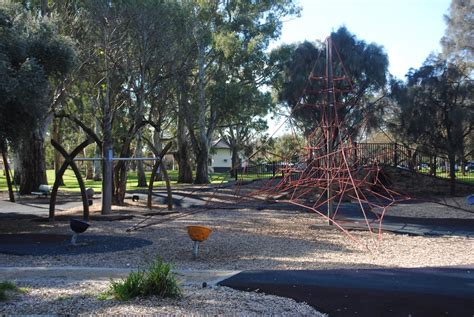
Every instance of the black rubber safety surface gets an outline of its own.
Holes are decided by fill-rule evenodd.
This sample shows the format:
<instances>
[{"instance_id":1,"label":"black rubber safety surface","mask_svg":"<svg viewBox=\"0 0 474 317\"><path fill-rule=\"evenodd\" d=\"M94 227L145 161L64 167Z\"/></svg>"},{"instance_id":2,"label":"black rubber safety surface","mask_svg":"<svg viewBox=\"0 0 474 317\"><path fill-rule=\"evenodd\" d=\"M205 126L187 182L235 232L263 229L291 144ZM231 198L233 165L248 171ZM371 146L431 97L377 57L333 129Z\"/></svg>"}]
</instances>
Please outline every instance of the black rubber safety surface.
<instances>
[{"instance_id":1,"label":"black rubber safety surface","mask_svg":"<svg viewBox=\"0 0 474 317\"><path fill-rule=\"evenodd\" d=\"M32 255L36 256L45 255L75 255L87 253L102 253L129 250L153 244L148 240L128 236L96 235L92 235L85 233L77 237L77 245L71 245L71 239L72 235L54 234L0 234L0 253L16 255Z\"/></svg>"},{"instance_id":2,"label":"black rubber safety surface","mask_svg":"<svg viewBox=\"0 0 474 317\"><path fill-rule=\"evenodd\" d=\"M357 270L347 269L319 270L277 270L245 271L220 282L219 285L230 287L238 290L255 291L291 298L299 302L305 302L319 311L327 313L331 316L431 316L474 316L474 266L472 267L416 268L404 269L361 269Z\"/></svg>"}]
</instances>

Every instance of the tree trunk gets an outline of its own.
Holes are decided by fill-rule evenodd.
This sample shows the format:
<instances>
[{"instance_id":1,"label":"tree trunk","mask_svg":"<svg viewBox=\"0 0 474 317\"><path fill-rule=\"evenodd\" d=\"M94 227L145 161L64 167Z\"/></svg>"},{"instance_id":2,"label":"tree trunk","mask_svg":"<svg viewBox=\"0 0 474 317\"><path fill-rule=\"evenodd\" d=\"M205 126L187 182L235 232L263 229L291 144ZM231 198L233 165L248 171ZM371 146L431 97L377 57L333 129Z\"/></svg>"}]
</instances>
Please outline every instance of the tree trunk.
<instances>
[{"instance_id":1,"label":"tree trunk","mask_svg":"<svg viewBox=\"0 0 474 317\"><path fill-rule=\"evenodd\" d=\"M193 183L192 167L190 161L190 153L191 147L188 138L186 134L186 121L185 116L186 106L188 101L187 94L187 88L185 84L184 85L186 79L182 78L178 79L180 83L179 87L180 95L178 115L177 140L177 144L178 150L177 154L178 166L178 183Z\"/></svg>"},{"instance_id":2,"label":"tree trunk","mask_svg":"<svg viewBox=\"0 0 474 317\"><path fill-rule=\"evenodd\" d=\"M208 184L209 182L208 164L209 154L209 150L207 144L207 143L203 144L200 145L204 147L197 154L197 155L196 177L194 183L197 184Z\"/></svg>"},{"instance_id":3,"label":"tree trunk","mask_svg":"<svg viewBox=\"0 0 474 317\"><path fill-rule=\"evenodd\" d=\"M137 161L136 163L137 171L138 187L148 187L144 168L144 162L142 161ZM142 132L138 132L136 138L136 145L135 156L136 158L143 157L143 153Z\"/></svg>"},{"instance_id":4,"label":"tree trunk","mask_svg":"<svg viewBox=\"0 0 474 317\"><path fill-rule=\"evenodd\" d=\"M128 162L126 161L119 161L114 168L114 187L113 204L123 206L126 192L127 179Z\"/></svg>"},{"instance_id":5,"label":"tree trunk","mask_svg":"<svg viewBox=\"0 0 474 317\"><path fill-rule=\"evenodd\" d=\"M161 152L162 148L161 137L161 132L155 127L153 134L153 145L156 150L156 151ZM162 181L163 179L163 174L161 171L161 170L165 169L164 164L162 164L159 173L156 173L154 181ZM160 124L161 124L161 122L157 123ZM161 158L162 160L163 163L163 158Z\"/></svg>"},{"instance_id":6,"label":"tree trunk","mask_svg":"<svg viewBox=\"0 0 474 317\"><path fill-rule=\"evenodd\" d=\"M20 180L21 168L21 163L19 150L13 152L13 157L14 167L13 182L17 187L20 183L21 179Z\"/></svg>"},{"instance_id":7,"label":"tree trunk","mask_svg":"<svg viewBox=\"0 0 474 317\"><path fill-rule=\"evenodd\" d=\"M231 152L232 152L231 156L232 164L232 168L230 173L231 177L235 177L237 170L240 166L241 164L239 156L239 149L237 145L231 145Z\"/></svg>"},{"instance_id":8,"label":"tree trunk","mask_svg":"<svg viewBox=\"0 0 474 317\"><path fill-rule=\"evenodd\" d=\"M103 152L102 157L104 157L103 166L102 195L102 209L101 214L110 214L111 212L113 188L113 163L112 159L113 153L112 123L111 94L111 71L109 63L108 50L109 46L109 30L104 26L104 57L105 73L105 85L106 83L103 110L103 118L102 122L103 140Z\"/></svg>"},{"instance_id":9,"label":"tree trunk","mask_svg":"<svg viewBox=\"0 0 474 317\"><path fill-rule=\"evenodd\" d=\"M205 55L204 48L202 43L198 43L199 77L198 83L199 95L199 113L195 114L198 116L198 140L195 142L198 149L196 149L197 162L195 184L205 184L209 183L208 169L209 143L208 133L206 131L206 109L205 86Z\"/></svg>"},{"instance_id":10,"label":"tree trunk","mask_svg":"<svg viewBox=\"0 0 474 317\"><path fill-rule=\"evenodd\" d=\"M15 202L15 199L13 190L12 181L10 177L10 168L8 163L7 154L7 148L6 144L2 141L0 141L0 150L2 153L2 157L4 166L4 170L8 189L9 197L10 202Z\"/></svg>"},{"instance_id":11,"label":"tree trunk","mask_svg":"<svg viewBox=\"0 0 474 317\"><path fill-rule=\"evenodd\" d=\"M40 184L47 184L44 144L44 138L41 132L41 129L37 129L31 133L28 139L22 141L19 148L20 166L20 194L29 194L33 191L37 191Z\"/></svg>"},{"instance_id":12,"label":"tree trunk","mask_svg":"<svg viewBox=\"0 0 474 317\"><path fill-rule=\"evenodd\" d=\"M187 140L183 140L178 137L178 183L192 183L193 179L192 168L190 162L190 155L189 151L190 147Z\"/></svg>"},{"instance_id":13,"label":"tree trunk","mask_svg":"<svg viewBox=\"0 0 474 317\"><path fill-rule=\"evenodd\" d=\"M93 163L94 175L93 177L94 181L101 181L102 179L102 161L100 160L95 160ZM98 158L102 157L102 154L100 148L96 142L95 145L94 155L97 159ZM96 117L95 124L95 133L96 135L100 135L100 121Z\"/></svg>"},{"instance_id":14,"label":"tree trunk","mask_svg":"<svg viewBox=\"0 0 474 317\"><path fill-rule=\"evenodd\" d=\"M85 179L88 180L89 180L93 178L93 169L92 162L90 161L82 161L81 164L81 168L84 168ZM85 147L82 151L83 153L83 157L86 158L88 157L87 154L86 148Z\"/></svg>"},{"instance_id":15,"label":"tree trunk","mask_svg":"<svg viewBox=\"0 0 474 317\"><path fill-rule=\"evenodd\" d=\"M102 194L102 214L108 214L112 212L111 210L113 189L112 187L113 169L113 163L112 159L113 155L113 148L111 120L111 112L110 108L106 107L104 112L103 145L103 152L102 156L106 159L103 162Z\"/></svg>"},{"instance_id":16,"label":"tree trunk","mask_svg":"<svg viewBox=\"0 0 474 317\"><path fill-rule=\"evenodd\" d=\"M118 161L114 168L114 177L113 182L114 186L113 191L113 203L116 205L123 205L125 197L126 191L127 182L129 166L130 161L126 160L127 161ZM129 158L131 154L131 142L134 134L130 133L130 137L129 137L124 140L120 154L120 158Z\"/></svg>"},{"instance_id":17,"label":"tree trunk","mask_svg":"<svg viewBox=\"0 0 474 317\"><path fill-rule=\"evenodd\" d=\"M51 138L59 144L61 144L61 132L62 118L56 118L54 119L53 120L53 125L52 134ZM58 172L62 164L62 157L60 153L58 151L54 150L54 168L56 177L58 176ZM61 175L59 182L60 186L64 185L63 177Z\"/></svg>"},{"instance_id":18,"label":"tree trunk","mask_svg":"<svg viewBox=\"0 0 474 317\"><path fill-rule=\"evenodd\" d=\"M455 189L455 179L456 177L455 172L456 174L455 167L456 164L455 155L451 154L448 155L449 165L449 169L450 187L450 191L451 195L455 195L456 190Z\"/></svg>"}]
</instances>

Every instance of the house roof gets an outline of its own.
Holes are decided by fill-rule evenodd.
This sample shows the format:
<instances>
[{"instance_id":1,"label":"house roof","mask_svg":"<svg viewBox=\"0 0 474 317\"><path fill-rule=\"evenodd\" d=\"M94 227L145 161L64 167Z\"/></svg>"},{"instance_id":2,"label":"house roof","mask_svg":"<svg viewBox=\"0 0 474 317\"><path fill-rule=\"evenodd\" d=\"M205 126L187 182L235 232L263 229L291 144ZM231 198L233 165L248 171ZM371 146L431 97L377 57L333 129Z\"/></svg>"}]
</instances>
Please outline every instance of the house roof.
<instances>
[{"instance_id":1,"label":"house roof","mask_svg":"<svg viewBox=\"0 0 474 317\"><path fill-rule=\"evenodd\" d=\"M228 143L223 139L219 139L219 140L213 142L212 146L210 147L214 148L217 148L230 149L230 147Z\"/></svg>"}]
</instances>

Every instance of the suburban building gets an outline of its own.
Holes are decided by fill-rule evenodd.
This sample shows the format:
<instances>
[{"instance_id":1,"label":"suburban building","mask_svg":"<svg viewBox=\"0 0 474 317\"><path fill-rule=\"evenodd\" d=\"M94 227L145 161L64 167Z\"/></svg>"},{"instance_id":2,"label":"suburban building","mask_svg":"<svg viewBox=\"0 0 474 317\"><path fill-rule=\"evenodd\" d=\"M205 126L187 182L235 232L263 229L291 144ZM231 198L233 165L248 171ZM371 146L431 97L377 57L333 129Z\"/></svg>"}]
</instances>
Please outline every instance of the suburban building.
<instances>
[{"instance_id":1,"label":"suburban building","mask_svg":"<svg viewBox=\"0 0 474 317\"><path fill-rule=\"evenodd\" d=\"M232 165L232 154L231 149L228 143L224 139L220 139L212 143L209 159L209 167L211 171L220 173L223 172L227 172L231 169Z\"/></svg>"}]
</instances>

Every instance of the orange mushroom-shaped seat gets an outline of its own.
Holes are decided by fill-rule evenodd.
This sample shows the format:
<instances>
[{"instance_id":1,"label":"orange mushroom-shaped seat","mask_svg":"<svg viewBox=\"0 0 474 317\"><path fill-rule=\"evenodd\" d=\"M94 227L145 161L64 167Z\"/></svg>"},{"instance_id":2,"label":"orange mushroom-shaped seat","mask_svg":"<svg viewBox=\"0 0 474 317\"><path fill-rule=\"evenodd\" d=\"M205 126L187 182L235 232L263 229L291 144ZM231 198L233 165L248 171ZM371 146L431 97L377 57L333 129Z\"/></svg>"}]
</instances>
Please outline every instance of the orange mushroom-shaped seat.
<instances>
[{"instance_id":1,"label":"orange mushroom-shaped seat","mask_svg":"<svg viewBox=\"0 0 474 317\"><path fill-rule=\"evenodd\" d=\"M190 237L194 242L193 249L193 253L194 259L197 259L199 251L199 244L205 240L209 237L209 234L213 231L209 228L204 226L187 226L189 238Z\"/></svg>"},{"instance_id":2,"label":"orange mushroom-shaped seat","mask_svg":"<svg viewBox=\"0 0 474 317\"><path fill-rule=\"evenodd\" d=\"M194 241L196 241L201 242L207 239L212 231L210 228L203 226L188 226L187 228L189 237Z\"/></svg>"}]
</instances>

